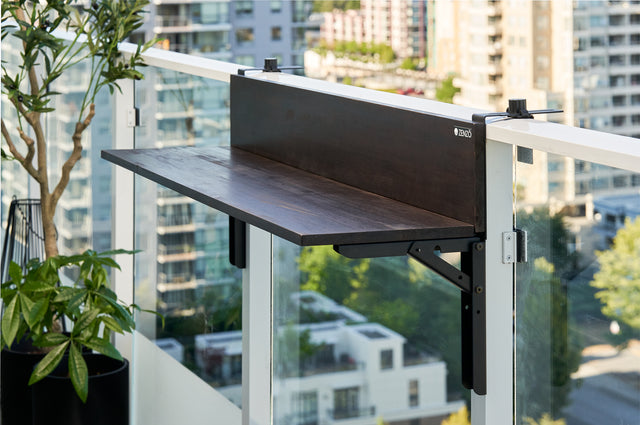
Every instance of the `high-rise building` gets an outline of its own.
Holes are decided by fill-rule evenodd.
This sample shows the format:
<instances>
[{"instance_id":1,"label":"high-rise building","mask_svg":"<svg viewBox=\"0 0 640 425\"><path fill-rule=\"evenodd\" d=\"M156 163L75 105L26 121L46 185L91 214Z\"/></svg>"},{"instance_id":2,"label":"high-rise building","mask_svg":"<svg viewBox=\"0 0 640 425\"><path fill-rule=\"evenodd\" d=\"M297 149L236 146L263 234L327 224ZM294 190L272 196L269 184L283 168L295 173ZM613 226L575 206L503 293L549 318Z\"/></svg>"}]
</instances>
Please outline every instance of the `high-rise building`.
<instances>
[{"instance_id":1,"label":"high-rise building","mask_svg":"<svg viewBox=\"0 0 640 425\"><path fill-rule=\"evenodd\" d=\"M640 136L634 125L640 122L640 1L525 2L474 0L443 5L435 1L436 25L453 22L457 31L434 31L458 53L458 61L447 60L446 52L433 52L439 71L444 66L456 66L452 69L458 76L456 82L461 90L455 103L489 110L504 111L510 98L527 98L529 109L561 108L565 113L536 118L563 122L572 125L625 135ZM543 158L535 158L531 173L536 182L525 196L525 201L534 204L540 199L555 198L558 210L566 207L571 214L589 216L593 201L600 193L637 191L640 186L640 175L545 154Z\"/></svg>"},{"instance_id":2,"label":"high-rise building","mask_svg":"<svg viewBox=\"0 0 640 425\"><path fill-rule=\"evenodd\" d=\"M275 57L280 65L302 65L306 46L306 33L309 26L308 18L312 11L312 2L307 0L278 0L264 1L242 0L210 0L186 2L181 0L158 0L151 5L149 24L144 27L146 39L156 36L162 39L161 48L261 68L264 58ZM141 220L137 230L139 247L144 250L138 255L137 280L156 284L159 308L170 314L191 310L209 288L225 299L239 283L240 273L228 262L228 223L226 217L170 190L145 185L141 182L136 188L139 202L157 204L156 216ZM141 83L137 102L142 112L141 126L137 131L136 146L163 147L186 145L197 146L213 146L229 143L229 85L165 70L161 72L150 72ZM144 122L155 122L152 127Z\"/></svg>"}]
</instances>

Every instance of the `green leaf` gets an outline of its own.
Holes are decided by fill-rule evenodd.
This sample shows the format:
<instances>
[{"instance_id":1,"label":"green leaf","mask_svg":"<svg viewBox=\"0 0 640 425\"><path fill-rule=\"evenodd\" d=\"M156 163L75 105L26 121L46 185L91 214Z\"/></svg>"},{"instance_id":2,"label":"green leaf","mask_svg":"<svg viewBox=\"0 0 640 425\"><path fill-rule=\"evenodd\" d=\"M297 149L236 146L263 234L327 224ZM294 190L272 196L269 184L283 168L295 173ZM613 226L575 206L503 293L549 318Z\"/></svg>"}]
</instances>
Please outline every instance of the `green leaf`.
<instances>
[{"instance_id":1,"label":"green leaf","mask_svg":"<svg viewBox=\"0 0 640 425\"><path fill-rule=\"evenodd\" d=\"M53 300L53 302L66 302L73 298L78 293L79 289L75 288L67 287L63 287Z\"/></svg>"},{"instance_id":2,"label":"green leaf","mask_svg":"<svg viewBox=\"0 0 640 425\"><path fill-rule=\"evenodd\" d=\"M122 334L123 330L116 320L109 316L101 316L100 318L104 324L108 329L110 329L115 332Z\"/></svg>"},{"instance_id":3,"label":"green leaf","mask_svg":"<svg viewBox=\"0 0 640 425\"><path fill-rule=\"evenodd\" d=\"M5 343L10 347L18 331L20 323L20 311L19 298L15 296L8 305L5 310L2 318L1 327Z\"/></svg>"},{"instance_id":4,"label":"green leaf","mask_svg":"<svg viewBox=\"0 0 640 425\"><path fill-rule=\"evenodd\" d=\"M25 318L30 325L40 322L44 317L48 310L49 302L48 298L44 298L35 302L35 303L29 313Z\"/></svg>"},{"instance_id":5,"label":"green leaf","mask_svg":"<svg viewBox=\"0 0 640 425\"><path fill-rule=\"evenodd\" d=\"M66 349L69 344L69 339L67 341L56 347L45 356L36 366L31 376L28 384L30 385L41 380L53 371L57 367L64 355Z\"/></svg>"},{"instance_id":6,"label":"green leaf","mask_svg":"<svg viewBox=\"0 0 640 425\"><path fill-rule=\"evenodd\" d=\"M101 339L92 338L91 340L81 341L85 346L100 353L115 359L118 360L123 360L121 353L109 342Z\"/></svg>"},{"instance_id":7,"label":"green leaf","mask_svg":"<svg viewBox=\"0 0 640 425\"><path fill-rule=\"evenodd\" d=\"M69 363L69 371L71 380L76 392L82 401L85 403L88 395L88 370L87 365L80 351L76 346L76 344L72 344L70 348Z\"/></svg>"},{"instance_id":8,"label":"green leaf","mask_svg":"<svg viewBox=\"0 0 640 425\"><path fill-rule=\"evenodd\" d=\"M21 281L23 276L22 272L22 268L16 263L12 260L9 267L9 274L11 278L11 279L15 284L19 284Z\"/></svg>"},{"instance_id":9,"label":"green leaf","mask_svg":"<svg viewBox=\"0 0 640 425\"><path fill-rule=\"evenodd\" d=\"M61 333L54 332L50 332L45 334L37 340L37 345L41 347L48 347L58 345L63 343L69 340L68 336Z\"/></svg>"},{"instance_id":10,"label":"green leaf","mask_svg":"<svg viewBox=\"0 0 640 425\"><path fill-rule=\"evenodd\" d=\"M25 293L21 292L19 294L22 312L23 316L27 322L27 323L31 328L35 324L31 320L30 314L35 304Z\"/></svg>"},{"instance_id":11,"label":"green leaf","mask_svg":"<svg viewBox=\"0 0 640 425\"><path fill-rule=\"evenodd\" d=\"M85 302L86 298L88 295L88 291L84 290L78 290L76 294L71 298L69 300L67 306L67 310L72 313L79 309L80 306Z\"/></svg>"},{"instance_id":12,"label":"green leaf","mask_svg":"<svg viewBox=\"0 0 640 425\"><path fill-rule=\"evenodd\" d=\"M98 309L92 309L83 312L78 320L75 324L71 335L78 335L85 329L92 325L96 319L100 312Z\"/></svg>"}]
</instances>

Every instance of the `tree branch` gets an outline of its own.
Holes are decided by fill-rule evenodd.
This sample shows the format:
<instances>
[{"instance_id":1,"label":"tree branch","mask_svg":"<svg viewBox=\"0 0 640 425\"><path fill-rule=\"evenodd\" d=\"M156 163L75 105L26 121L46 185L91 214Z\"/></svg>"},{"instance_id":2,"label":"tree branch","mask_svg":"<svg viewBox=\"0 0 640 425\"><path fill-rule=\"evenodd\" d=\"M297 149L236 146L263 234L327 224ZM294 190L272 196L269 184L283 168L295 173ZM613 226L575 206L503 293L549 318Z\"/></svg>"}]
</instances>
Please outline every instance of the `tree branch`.
<instances>
[{"instance_id":1,"label":"tree branch","mask_svg":"<svg viewBox=\"0 0 640 425\"><path fill-rule=\"evenodd\" d=\"M26 157L21 154L17 149L5 125L4 120L1 121L1 128L2 134L12 155L34 179L39 182L40 181L40 177L36 169L34 168L32 163L35 152L34 143L33 139L29 138L22 130L18 130L21 138L27 145L28 151Z\"/></svg>"},{"instance_id":2,"label":"tree branch","mask_svg":"<svg viewBox=\"0 0 640 425\"><path fill-rule=\"evenodd\" d=\"M76 123L76 127L72 138L74 147L71 154L62 167L62 173L59 181L52 193L51 200L51 208L54 210L57 203L68 183L70 178L70 173L77 162L81 159L82 153L82 142L81 138L84 131L90 124L95 114L95 104L90 104L90 110L84 121Z\"/></svg>"}]
</instances>

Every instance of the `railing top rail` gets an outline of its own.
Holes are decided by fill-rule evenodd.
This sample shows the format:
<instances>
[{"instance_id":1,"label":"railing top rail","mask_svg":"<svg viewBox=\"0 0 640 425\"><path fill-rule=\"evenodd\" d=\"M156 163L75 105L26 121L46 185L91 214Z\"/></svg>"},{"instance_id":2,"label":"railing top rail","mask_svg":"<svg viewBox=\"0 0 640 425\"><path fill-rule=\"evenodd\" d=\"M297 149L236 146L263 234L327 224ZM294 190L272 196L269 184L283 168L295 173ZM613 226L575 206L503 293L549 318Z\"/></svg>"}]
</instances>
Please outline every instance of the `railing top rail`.
<instances>
[{"instance_id":1,"label":"railing top rail","mask_svg":"<svg viewBox=\"0 0 640 425\"><path fill-rule=\"evenodd\" d=\"M532 119L500 119L487 122L487 138L498 142L531 148L542 151L629 170L640 173L640 140L630 137ZM374 102L396 107L463 119L470 120L473 114L484 111L476 109L420 98L405 96L283 73L258 73L247 74L256 78L276 82L284 85ZM177 71L226 82L229 82L231 74L237 74L238 69L247 68L239 65L206 58L151 48L144 53L144 59L148 65ZM122 43L121 48L125 54L135 51L136 46L128 43Z\"/></svg>"}]
</instances>

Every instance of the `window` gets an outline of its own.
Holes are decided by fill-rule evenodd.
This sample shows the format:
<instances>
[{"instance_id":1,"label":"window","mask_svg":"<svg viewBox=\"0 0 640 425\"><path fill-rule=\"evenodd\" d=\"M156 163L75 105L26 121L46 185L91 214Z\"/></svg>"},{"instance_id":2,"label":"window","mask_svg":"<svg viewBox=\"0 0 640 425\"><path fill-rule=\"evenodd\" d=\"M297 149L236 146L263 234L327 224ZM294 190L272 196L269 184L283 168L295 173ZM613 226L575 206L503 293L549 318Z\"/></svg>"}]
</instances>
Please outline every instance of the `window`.
<instances>
[{"instance_id":1,"label":"window","mask_svg":"<svg viewBox=\"0 0 640 425\"><path fill-rule=\"evenodd\" d=\"M632 54L630 57L631 66L632 65L640 65L640 54Z\"/></svg>"},{"instance_id":2,"label":"window","mask_svg":"<svg viewBox=\"0 0 640 425\"><path fill-rule=\"evenodd\" d=\"M243 46L249 45L253 44L254 39L254 35L253 28L241 28L236 30L236 41L238 45Z\"/></svg>"},{"instance_id":3,"label":"window","mask_svg":"<svg viewBox=\"0 0 640 425\"><path fill-rule=\"evenodd\" d=\"M636 45L640 44L640 34L631 34L630 37L630 44L632 45Z\"/></svg>"},{"instance_id":4,"label":"window","mask_svg":"<svg viewBox=\"0 0 640 425\"><path fill-rule=\"evenodd\" d=\"M282 28L278 26L276 27L271 27L271 40L274 41L278 41L282 39Z\"/></svg>"},{"instance_id":5,"label":"window","mask_svg":"<svg viewBox=\"0 0 640 425\"><path fill-rule=\"evenodd\" d=\"M385 349L387 350L382 350L380 353L380 369L382 370L389 369L393 368L393 350L391 349Z\"/></svg>"},{"instance_id":6,"label":"window","mask_svg":"<svg viewBox=\"0 0 640 425\"><path fill-rule=\"evenodd\" d=\"M235 56L234 62L240 65L248 66L250 67L254 67L255 65L255 59L253 55L237 55L239 56Z\"/></svg>"},{"instance_id":7,"label":"window","mask_svg":"<svg viewBox=\"0 0 640 425\"><path fill-rule=\"evenodd\" d=\"M609 46L619 46L624 44L625 42L625 36L623 35L610 35L609 38Z\"/></svg>"},{"instance_id":8,"label":"window","mask_svg":"<svg viewBox=\"0 0 640 425\"><path fill-rule=\"evenodd\" d=\"M609 18L609 25L612 26L620 26L625 24L625 16L623 15L610 15Z\"/></svg>"},{"instance_id":9,"label":"window","mask_svg":"<svg viewBox=\"0 0 640 425\"><path fill-rule=\"evenodd\" d=\"M631 75L631 85L639 85L640 83L640 74L635 74Z\"/></svg>"},{"instance_id":10,"label":"window","mask_svg":"<svg viewBox=\"0 0 640 425\"><path fill-rule=\"evenodd\" d=\"M617 95L612 97L612 103L614 107L619 107L626 106L626 96L624 95Z\"/></svg>"},{"instance_id":11,"label":"window","mask_svg":"<svg viewBox=\"0 0 640 425\"><path fill-rule=\"evenodd\" d=\"M589 17L590 26L593 28L594 27L605 27L607 24L607 18L603 15L593 15Z\"/></svg>"},{"instance_id":12,"label":"window","mask_svg":"<svg viewBox=\"0 0 640 425\"><path fill-rule=\"evenodd\" d=\"M253 0L238 0L234 2L236 15L241 17L244 16L251 16L253 13Z\"/></svg>"},{"instance_id":13,"label":"window","mask_svg":"<svg viewBox=\"0 0 640 425\"><path fill-rule=\"evenodd\" d=\"M626 187L629 185L628 182L628 176L614 176L613 181L613 186L616 188Z\"/></svg>"},{"instance_id":14,"label":"window","mask_svg":"<svg viewBox=\"0 0 640 425\"><path fill-rule=\"evenodd\" d=\"M292 50L301 50L306 47L305 28L297 27L299 28L292 28Z\"/></svg>"},{"instance_id":15,"label":"window","mask_svg":"<svg viewBox=\"0 0 640 425\"><path fill-rule=\"evenodd\" d=\"M625 55L610 55L609 58L609 64L612 66L624 66L626 62L626 58Z\"/></svg>"},{"instance_id":16,"label":"window","mask_svg":"<svg viewBox=\"0 0 640 425\"><path fill-rule=\"evenodd\" d=\"M352 387L350 388L340 389L334 390L334 402L333 419L343 419L357 417L360 415L359 408L359 387Z\"/></svg>"},{"instance_id":17,"label":"window","mask_svg":"<svg viewBox=\"0 0 640 425\"><path fill-rule=\"evenodd\" d=\"M271 13L280 13L282 10L282 0L271 0L270 3L270 9Z\"/></svg>"},{"instance_id":18,"label":"window","mask_svg":"<svg viewBox=\"0 0 640 425\"><path fill-rule=\"evenodd\" d=\"M591 56L590 61L590 66L593 68L601 68L606 66L606 60L604 56Z\"/></svg>"},{"instance_id":19,"label":"window","mask_svg":"<svg viewBox=\"0 0 640 425\"><path fill-rule=\"evenodd\" d=\"M601 47L605 46L605 40L604 36L594 36L590 38L590 43L591 47Z\"/></svg>"},{"instance_id":20,"label":"window","mask_svg":"<svg viewBox=\"0 0 640 425\"><path fill-rule=\"evenodd\" d=\"M409 405L410 407L414 407L419 405L419 386L418 388L419 383L418 380L410 380L409 383Z\"/></svg>"},{"instance_id":21,"label":"window","mask_svg":"<svg viewBox=\"0 0 640 425\"><path fill-rule=\"evenodd\" d=\"M609 78L611 87L619 87L624 85L625 83L625 76L623 75L614 75Z\"/></svg>"},{"instance_id":22,"label":"window","mask_svg":"<svg viewBox=\"0 0 640 425\"><path fill-rule=\"evenodd\" d=\"M306 425L309 424L318 424L318 396L317 391L306 391L302 392L294 393L292 397L293 417L294 415L293 423Z\"/></svg>"}]
</instances>

